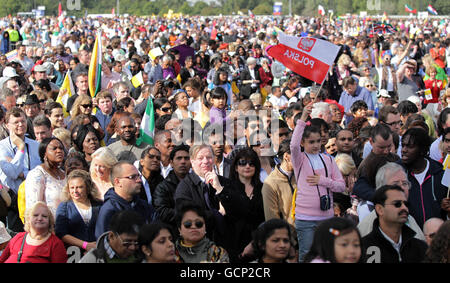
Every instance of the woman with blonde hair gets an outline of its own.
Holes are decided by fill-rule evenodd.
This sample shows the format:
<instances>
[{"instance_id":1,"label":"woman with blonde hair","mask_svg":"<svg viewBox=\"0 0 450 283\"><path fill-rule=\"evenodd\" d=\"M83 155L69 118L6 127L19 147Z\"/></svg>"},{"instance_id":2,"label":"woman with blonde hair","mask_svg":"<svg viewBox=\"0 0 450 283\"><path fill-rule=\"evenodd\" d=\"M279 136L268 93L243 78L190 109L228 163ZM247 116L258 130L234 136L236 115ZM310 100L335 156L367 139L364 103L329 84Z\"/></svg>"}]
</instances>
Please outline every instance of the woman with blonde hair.
<instances>
[{"instance_id":1,"label":"woman with blonde hair","mask_svg":"<svg viewBox=\"0 0 450 283\"><path fill-rule=\"evenodd\" d=\"M0 263L67 263L67 254L63 242L53 233L55 221L52 212L45 202L37 201L25 211L25 223L24 228L25 232L21 232L11 239L0 257Z\"/></svg>"},{"instance_id":2,"label":"woman with blonde hair","mask_svg":"<svg viewBox=\"0 0 450 283\"><path fill-rule=\"evenodd\" d=\"M71 112L71 120L74 120L78 115L82 114L91 115L93 108L93 102L91 97L87 95L82 95L78 97L77 97L73 105Z\"/></svg>"},{"instance_id":3,"label":"woman with blonde hair","mask_svg":"<svg viewBox=\"0 0 450 283\"><path fill-rule=\"evenodd\" d=\"M52 133L53 135L54 136L61 140L66 150L66 152L68 152L72 146L71 134L70 131L64 128L55 128Z\"/></svg>"},{"instance_id":4,"label":"woman with blonde hair","mask_svg":"<svg viewBox=\"0 0 450 283\"><path fill-rule=\"evenodd\" d=\"M80 169L76 169L69 174L65 187L62 192L62 201L58 207L56 214L55 234L68 246L74 246L87 251L96 247L95 227L99 211L102 204L99 193L88 172Z\"/></svg>"},{"instance_id":5,"label":"woman with blonde hair","mask_svg":"<svg viewBox=\"0 0 450 283\"><path fill-rule=\"evenodd\" d=\"M104 199L104 195L113 185L110 180L110 174L112 168L118 161L112 150L107 147L101 147L95 151L92 155L92 161L90 167L90 174L94 183L97 187L100 193L100 199L102 200Z\"/></svg>"},{"instance_id":6,"label":"woman with blonde hair","mask_svg":"<svg viewBox=\"0 0 450 283\"><path fill-rule=\"evenodd\" d=\"M356 181L357 180L356 175L357 168L352 157L348 154L344 153L340 153L336 155L335 159L337 166L343 177L345 181L346 185L346 189L345 191L351 194L354 185Z\"/></svg>"}]
</instances>

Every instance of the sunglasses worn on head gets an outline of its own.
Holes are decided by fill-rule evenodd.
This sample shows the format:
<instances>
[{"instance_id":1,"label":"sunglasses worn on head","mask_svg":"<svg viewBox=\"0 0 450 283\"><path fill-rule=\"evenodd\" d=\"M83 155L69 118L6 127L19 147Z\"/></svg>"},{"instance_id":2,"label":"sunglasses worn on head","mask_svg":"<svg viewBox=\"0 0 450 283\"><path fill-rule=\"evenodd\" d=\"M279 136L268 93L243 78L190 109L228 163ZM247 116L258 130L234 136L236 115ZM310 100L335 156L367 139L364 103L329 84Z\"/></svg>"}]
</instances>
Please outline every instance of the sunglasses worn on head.
<instances>
[{"instance_id":1,"label":"sunglasses worn on head","mask_svg":"<svg viewBox=\"0 0 450 283\"><path fill-rule=\"evenodd\" d=\"M194 224L195 228L202 228L204 226L204 222L199 220L198 220L194 222L191 221L187 221L183 223L183 226L187 229L191 228L192 224L193 226Z\"/></svg>"},{"instance_id":2,"label":"sunglasses worn on head","mask_svg":"<svg viewBox=\"0 0 450 283\"><path fill-rule=\"evenodd\" d=\"M395 200L397 201L392 202L394 203L388 204L384 204L387 205L392 205L396 207L396 208L400 208L402 205L403 204L407 207L409 207L409 202L407 201Z\"/></svg>"}]
</instances>

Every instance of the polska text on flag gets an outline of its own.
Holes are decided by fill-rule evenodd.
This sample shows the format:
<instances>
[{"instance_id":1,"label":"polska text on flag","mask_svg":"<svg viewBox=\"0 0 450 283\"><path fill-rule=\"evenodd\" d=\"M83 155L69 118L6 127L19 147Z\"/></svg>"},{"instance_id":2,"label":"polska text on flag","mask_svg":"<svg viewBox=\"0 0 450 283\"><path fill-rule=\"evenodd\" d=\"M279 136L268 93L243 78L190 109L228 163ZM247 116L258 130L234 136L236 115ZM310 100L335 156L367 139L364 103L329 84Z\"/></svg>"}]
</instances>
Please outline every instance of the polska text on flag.
<instances>
[{"instance_id":1,"label":"polska text on flag","mask_svg":"<svg viewBox=\"0 0 450 283\"><path fill-rule=\"evenodd\" d=\"M301 37L290 36L280 32L278 36L279 44L270 48L268 54L280 62L287 68L298 74L319 84L322 84L325 79L327 74L337 55L340 47L329 42L328 41L310 37Z\"/></svg>"}]
</instances>

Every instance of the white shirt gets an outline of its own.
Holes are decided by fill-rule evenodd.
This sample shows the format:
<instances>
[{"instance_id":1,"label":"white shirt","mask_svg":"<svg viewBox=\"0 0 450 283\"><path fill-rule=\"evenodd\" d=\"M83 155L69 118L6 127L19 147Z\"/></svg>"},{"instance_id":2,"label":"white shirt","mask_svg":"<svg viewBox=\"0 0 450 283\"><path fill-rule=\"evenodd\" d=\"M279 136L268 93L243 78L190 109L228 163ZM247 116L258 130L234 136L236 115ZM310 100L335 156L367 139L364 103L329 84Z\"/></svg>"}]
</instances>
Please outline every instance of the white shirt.
<instances>
[{"instance_id":1,"label":"white shirt","mask_svg":"<svg viewBox=\"0 0 450 283\"><path fill-rule=\"evenodd\" d=\"M422 172L418 174L412 174L416 179L420 185L422 185L426 176L426 174L429 168L429 162L430 161L426 160L427 164L426 167L423 172Z\"/></svg>"},{"instance_id":2,"label":"white shirt","mask_svg":"<svg viewBox=\"0 0 450 283\"><path fill-rule=\"evenodd\" d=\"M274 107L274 108L279 109L281 107L287 106L289 102L289 100L284 96L279 97L279 98L273 95L270 95L269 99L269 103L270 101Z\"/></svg>"}]
</instances>

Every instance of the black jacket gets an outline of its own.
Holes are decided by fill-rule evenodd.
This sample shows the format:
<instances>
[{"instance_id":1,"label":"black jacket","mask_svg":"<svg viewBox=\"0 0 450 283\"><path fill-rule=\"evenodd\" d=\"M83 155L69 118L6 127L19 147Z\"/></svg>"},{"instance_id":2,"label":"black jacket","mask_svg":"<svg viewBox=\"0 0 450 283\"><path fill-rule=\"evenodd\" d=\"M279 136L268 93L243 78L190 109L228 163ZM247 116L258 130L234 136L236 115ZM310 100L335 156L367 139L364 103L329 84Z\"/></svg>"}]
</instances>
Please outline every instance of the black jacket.
<instances>
[{"instance_id":1,"label":"black jacket","mask_svg":"<svg viewBox=\"0 0 450 283\"><path fill-rule=\"evenodd\" d=\"M244 218L246 215L248 207L248 202L243 194L231 183L229 179L219 176L218 177L223 189L221 193L217 194L215 190L211 185L207 185L203 183L198 175L193 172L187 175L178 185L175 194L175 203L177 211L186 203L198 205L204 209L206 213L206 229L208 237L218 245L223 247L231 254L234 245L233 241L234 235L234 223ZM219 201L222 205L226 212L225 216L219 213Z\"/></svg>"},{"instance_id":2,"label":"black jacket","mask_svg":"<svg viewBox=\"0 0 450 283\"><path fill-rule=\"evenodd\" d=\"M240 96L244 99L248 99L252 93L256 92L257 88L258 88L260 83L257 83L258 87L255 89L251 87L252 83L247 84L243 84L242 82L247 80L251 80L252 78L249 70L248 67L241 72L240 77L241 83L240 92ZM257 65L256 65L254 69L255 75L255 80L259 80L261 82L259 71L258 71L261 66Z\"/></svg>"},{"instance_id":3,"label":"black jacket","mask_svg":"<svg viewBox=\"0 0 450 283\"><path fill-rule=\"evenodd\" d=\"M156 210L158 215L158 219L165 223L172 225L175 229L176 225L176 220L175 216L176 212L175 207L175 198L174 198L177 187L180 181L173 170L171 170L165 179L160 183L156 187L153 197L154 206Z\"/></svg>"},{"instance_id":4,"label":"black jacket","mask_svg":"<svg viewBox=\"0 0 450 283\"><path fill-rule=\"evenodd\" d=\"M399 254L392 245L381 233L379 229L379 219L377 218L374 222L372 232L363 238L362 241L364 251L362 256L366 257L364 261L368 263L419 263L423 261L428 246L425 242L415 238L414 237L416 233L406 225L403 225L402 232L402 243L400 247L400 251L401 261L399 257Z\"/></svg>"},{"instance_id":5,"label":"black jacket","mask_svg":"<svg viewBox=\"0 0 450 283\"><path fill-rule=\"evenodd\" d=\"M149 183L150 193L152 197L152 205L154 205L154 196L157 185L164 181L164 177L160 174L158 174L150 179L150 182L148 179L147 182ZM148 202L148 198L143 185L139 195L141 199L146 200L144 201Z\"/></svg>"},{"instance_id":6,"label":"black jacket","mask_svg":"<svg viewBox=\"0 0 450 283\"><path fill-rule=\"evenodd\" d=\"M426 174L423 185L419 185L417 180L410 171L406 168L408 180L411 182L411 187L409 193L408 201L410 201L409 212L415 219L418 225L423 229L423 225L426 220L434 217L446 219L446 212L441 207L442 200L446 197L447 189L441 182L444 173L442 165L438 162L429 158L426 159L429 161L429 168ZM404 166L401 162L398 163Z\"/></svg>"}]
</instances>

